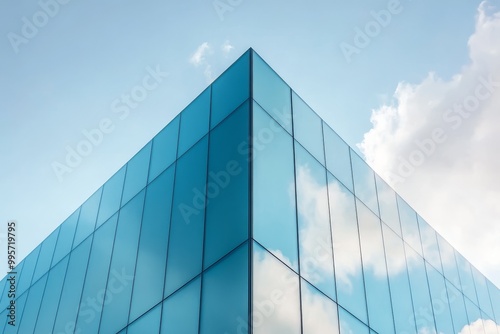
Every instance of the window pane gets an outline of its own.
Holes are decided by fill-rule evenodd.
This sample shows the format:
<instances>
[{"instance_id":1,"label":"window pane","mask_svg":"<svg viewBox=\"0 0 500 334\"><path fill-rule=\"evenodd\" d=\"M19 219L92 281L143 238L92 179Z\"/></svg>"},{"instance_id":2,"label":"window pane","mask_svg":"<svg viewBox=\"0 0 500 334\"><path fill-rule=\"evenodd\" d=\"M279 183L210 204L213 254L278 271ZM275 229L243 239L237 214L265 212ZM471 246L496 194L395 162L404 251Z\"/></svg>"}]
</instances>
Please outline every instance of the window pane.
<instances>
[{"instance_id":1,"label":"window pane","mask_svg":"<svg viewBox=\"0 0 500 334\"><path fill-rule=\"evenodd\" d=\"M146 186L148 175L149 165L151 150L151 141L137 153L127 164L125 181L124 185L122 203L125 204L141 190Z\"/></svg>"},{"instance_id":2,"label":"window pane","mask_svg":"<svg viewBox=\"0 0 500 334\"><path fill-rule=\"evenodd\" d=\"M460 288L465 295L477 305L478 303L475 288L474 281L472 275L470 263L459 253L457 251L456 256L457 264L459 271L461 284Z\"/></svg>"},{"instance_id":3,"label":"window pane","mask_svg":"<svg viewBox=\"0 0 500 334\"><path fill-rule=\"evenodd\" d=\"M108 303L104 303L99 331L105 333L115 333L127 324L132 288L138 243L142 216L145 191L143 190L120 210L113 252L107 284L107 288L112 294L112 302Z\"/></svg>"},{"instance_id":4,"label":"window pane","mask_svg":"<svg viewBox=\"0 0 500 334\"><path fill-rule=\"evenodd\" d=\"M204 264L206 268L248 238L248 166L249 154L248 150L249 132L249 107L248 102L210 133L210 150L207 197L208 197L206 229L205 238L205 259Z\"/></svg>"},{"instance_id":5,"label":"window pane","mask_svg":"<svg viewBox=\"0 0 500 334\"><path fill-rule=\"evenodd\" d=\"M241 332L240 326L245 326L248 322L248 243L247 242L203 274L201 319L200 328L200 334Z\"/></svg>"},{"instance_id":6,"label":"window pane","mask_svg":"<svg viewBox=\"0 0 500 334\"><path fill-rule=\"evenodd\" d=\"M47 279L47 275L45 275L29 289L29 293L27 299L26 305L22 314L21 318L19 313L17 316L20 317L19 326L19 333L33 333L39 310L42 297L44 292L45 286Z\"/></svg>"},{"instance_id":7,"label":"window pane","mask_svg":"<svg viewBox=\"0 0 500 334\"><path fill-rule=\"evenodd\" d=\"M22 313L25 306L26 301L28 294L29 293L25 293L16 299L16 312L17 316L16 317L16 321L15 326L7 325L5 326L5 330L2 334L16 334L18 331L19 327L19 318L17 318Z\"/></svg>"},{"instance_id":8,"label":"window pane","mask_svg":"<svg viewBox=\"0 0 500 334\"><path fill-rule=\"evenodd\" d=\"M419 226L424 257L432 266L442 274L442 268L440 254L438 245L437 240L437 234L435 230L426 222L419 216L417 215Z\"/></svg>"},{"instance_id":9,"label":"window pane","mask_svg":"<svg viewBox=\"0 0 500 334\"><path fill-rule=\"evenodd\" d=\"M375 175L378 197L380 209L380 216L383 222L387 224L390 228L400 236L401 236L401 229L396 198L396 194L393 189L388 186L386 182L381 179L378 175Z\"/></svg>"},{"instance_id":10,"label":"window pane","mask_svg":"<svg viewBox=\"0 0 500 334\"><path fill-rule=\"evenodd\" d=\"M163 304L163 309L161 334L181 333L190 334L198 334L199 313L200 301L201 278L197 276L197 278L167 298Z\"/></svg>"},{"instance_id":11,"label":"window pane","mask_svg":"<svg viewBox=\"0 0 500 334\"><path fill-rule=\"evenodd\" d=\"M453 326L450 309L444 278L438 271L426 262L426 266L431 296L432 305L435 317L437 329L438 333L453 333Z\"/></svg>"},{"instance_id":12,"label":"window pane","mask_svg":"<svg viewBox=\"0 0 500 334\"><path fill-rule=\"evenodd\" d=\"M149 177L149 182L159 175L162 172L171 164L175 161L177 154L177 147L180 116L177 116L162 130L155 136L153 141Z\"/></svg>"},{"instance_id":13,"label":"window pane","mask_svg":"<svg viewBox=\"0 0 500 334\"><path fill-rule=\"evenodd\" d=\"M292 334L297 333L301 333L300 308L299 285L299 276L291 270L274 256L254 242L253 251L253 309L252 314L253 330L253 334L283 333Z\"/></svg>"},{"instance_id":14,"label":"window pane","mask_svg":"<svg viewBox=\"0 0 500 334\"><path fill-rule=\"evenodd\" d=\"M294 92L292 92L293 113L294 137L307 150L323 165L325 165L322 128L322 119Z\"/></svg>"},{"instance_id":15,"label":"window pane","mask_svg":"<svg viewBox=\"0 0 500 334\"><path fill-rule=\"evenodd\" d=\"M205 198L207 159L207 136L178 160L177 165L173 207L170 235L165 286L165 295L166 297L202 271L202 259L204 224Z\"/></svg>"},{"instance_id":16,"label":"window pane","mask_svg":"<svg viewBox=\"0 0 500 334\"><path fill-rule=\"evenodd\" d=\"M65 256L70 252L72 246L79 215L80 211L80 207L64 221L60 226L60 230L59 235L53 257L52 266L56 264Z\"/></svg>"},{"instance_id":17,"label":"window pane","mask_svg":"<svg viewBox=\"0 0 500 334\"><path fill-rule=\"evenodd\" d=\"M99 207L99 211L96 228L100 226L119 210L121 202L122 193L126 170L126 166L124 166L116 173L104 184L103 188L103 192L101 202Z\"/></svg>"},{"instance_id":18,"label":"window pane","mask_svg":"<svg viewBox=\"0 0 500 334\"><path fill-rule=\"evenodd\" d=\"M9 305L10 301L9 295L8 291L10 290L10 283L6 282L5 291L5 293L0 296L1 298L0 305L0 309L4 309ZM15 280L15 284L16 290L17 292L17 287L19 283L19 279L21 275L25 262L24 260L23 260L15 266L15 271L17 274Z\"/></svg>"},{"instance_id":19,"label":"window pane","mask_svg":"<svg viewBox=\"0 0 500 334\"><path fill-rule=\"evenodd\" d=\"M330 209L330 214L332 225L332 238L334 246L334 253L338 303L363 321L367 323L367 315L364 284L363 283L362 269L355 204L353 194L339 182L330 174L328 174L328 185Z\"/></svg>"},{"instance_id":20,"label":"window pane","mask_svg":"<svg viewBox=\"0 0 500 334\"><path fill-rule=\"evenodd\" d=\"M249 97L250 85L250 52L246 52L212 84L212 104L211 127L212 128L233 111Z\"/></svg>"},{"instance_id":21,"label":"window pane","mask_svg":"<svg viewBox=\"0 0 500 334\"><path fill-rule=\"evenodd\" d=\"M34 271L40 250L41 246L40 245L32 251L23 261L25 262L19 276L18 277L19 281L17 285L16 294L18 296L24 293L31 285Z\"/></svg>"},{"instance_id":22,"label":"window pane","mask_svg":"<svg viewBox=\"0 0 500 334\"><path fill-rule=\"evenodd\" d=\"M328 170L350 190L353 191L353 185L351 165L350 152L349 146L325 123L323 123L324 139L326 158L326 165Z\"/></svg>"},{"instance_id":23,"label":"window pane","mask_svg":"<svg viewBox=\"0 0 500 334\"><path fill-rule=\"evenodd\" d=\"M364 334L362 333L369 334L369 328L361 322L352 315L340 307L339 311L340 333L343 334Z\"/></svg>"},{"instance_id":24,"label":"window pane","mask_svg":"<svg viewBox=\"0 0 500 334\"><path fill-rule=\"evenodd\" d=\"M497 288L494 284L489 281L487 281L488 291L489 291L493 309L494 314L497 324L500 324L500 289Z\"/></svg>"},{"instance_id":25,"label":"window pane","mask_svg":"<svg viewBox=\"0 0 500 334\"><path fill-rule=\"evenodd\" d=\"M462 328L468 324L468 320L466 311L465 306L463 294L451 284L447 281L445 281L447 290L447 293L449 300L453 323L454 325L455 333L459 333Z\"/></svg>"},{"instance_id":26,"label":"window pane","mask_svg":"<svg viewBox=\"0 0 500 334\"><path fill-rule=\"evenodd\" d=\"M313 334L320 333L339 334L339 327L337 315L337 305L323 294L305 281L301 279L301 291L302 297L301 301L302 305L303 334Z\"/></svg>"},{"instance_id":27,"label":"window pane","mask_svg":"<svg viewBox=\"0 0 500 334\"><path fill-rule=\"evenodd\" d=\"M161 301L163 296L164 279L167 254L167 247L170 225L170 221L175 165L173 165L163 173L149 185L147 189L143 220L141 230L139 248L132 301L130 320L134 320L153 306Z\"/></svg>"},{"instance_id":28,"label":"window pane","mask_svg":"<svg viewBox=\"0 0 500 334\"><path fill-rule=\"evenodd\" d=\"M294 187L295 189L293 150L293 140L274 120L258 106L254 105L253 128L253 154L253 227L254 238L295 270L298 271L297 236L297 231Z\"/></svg>"},{"instance_id":29,"label":"window pane","mask_svg":"<svg viewBox=\"0 0 500 334\"><path fill-rule=\"evenodd\" d=\"M282 127L286 129L289 134L292 134L291 96L291 89L255 52L253 55L253 97L257 103L277 121Z\"/></svg>"},{"instance_id":30,"label":"window pane","mask_svg":"<svg viewBox=\"0 0 500 334\"><path fill-rule=\"evenodd\" d=\"M300 269L301 276L330 297L335 300L335 281L333 265L333 249L332 245L328 203L328 191L326 181L326 169L320 164L301 146L296 142L295 146L296 152L296 171L298 214Z\"/></svg>"},{"instance_id":31,"label":"window pane","mask_svg":"<svg viewBox=\"0 0 500 334\"><path fill-rule=\"evenodd\" d=\"M417 218L417 214L401 197L397 196L398 207L399 211L401 225L403 238L413 249L413 250L417 251L419 255L423 255Z\"/></svg>"},{"instance_id":32,"label":"window pane","mask_svg":"<svg viewBox=\"0 0 500 334\"><path fill-rule=\"evenodd\" d=\"M159 333L160 327L161 305L159 305L144 315L128 327L127 334L148 334Z\"/></svg>"},{"instance_id":33,"label":"window pane","mask_svg":"<svg viewBox=\"0 0 500 334\"><path fill-rule=\"evenodd\" d=\"M440 256L442 260L442 264L445 277L456 287L460 287L460 281L459 274L455 258L455 251L453 247L442 237L438 233L437 238L440 251Z\"/></svg>"},{"instance_id":34,"label":"window pane","mask_svg":"<svg viewBox=\"0 0 500 334\"><path fill-rule=\"evenodd\" d=\"M363 159L358 156L355 152L351 150L351 155L353 174L355 195L376 214L379 215L378 205L375 182L375 175L373 171L366 163Z\"/></svg>"},{"instance_id":35,"label":"window pane","mask_svg":"<svg viewBox=\"0 0 500 334\"><path fill-rule=\"evenodd\" d=\"M485 277L473 266L471 266L471 269L474 281L479 302L479 306L483 312L485 312L490 318L494 317L493 311L487 286Z\"/></svg>"},{"instance_id":36,"label":"window pane","mask_svg":"<svg viewBox=\"0 0 500 334\"><path fill-rule=\"evenodd\" d=\"M81 206L81 208L74 240L73 247L74 248L93 232L95 228L98 210L102 191L102 186Z\"/></svg>"},{"instance_id":37,"label":"window pane","mask_svg":"<svg viewBox=\"0 0 500 334\"><path fill-rule=\"evenodd\" d=\"M209 128L210 106L210 86L205 91L200 94L193 102L184 109L180 115L180 132L179 139L178 156L180 156L190 148L207 133Z\"/></svg>"},{"instance_id":38,"label":"window pane","mask_svg":"<svg viewBox=\"0 0 500 334\"><path fill-rule=\"evenodd\" d=\"M59 227L47 237L42 243L40 252L36 266L33 278L33 282L35 282L44 274L48 271L51 265L53 255L59 232Z\"/></svg>"}]
</instances>

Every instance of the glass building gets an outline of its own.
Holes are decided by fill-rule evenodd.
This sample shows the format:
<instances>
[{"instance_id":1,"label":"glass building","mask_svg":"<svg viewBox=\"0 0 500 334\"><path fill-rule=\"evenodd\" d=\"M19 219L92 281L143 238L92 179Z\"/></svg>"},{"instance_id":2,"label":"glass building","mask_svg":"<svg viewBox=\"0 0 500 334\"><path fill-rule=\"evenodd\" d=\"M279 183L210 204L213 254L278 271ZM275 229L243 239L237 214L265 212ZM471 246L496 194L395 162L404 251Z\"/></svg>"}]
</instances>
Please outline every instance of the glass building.
<instances>
[{"instance_id":1,"label":"glass building","mask_svg":"<svg viewBox=\"0 0 500 334\"><path fill-rule=\"evenodd\" d=\"M446 241L375 173L251 48L243 55L134 156L17 266L16 295L16 327L9 325L10 283L6 276L0 283L1 333L53 333L292 334L337 333L348 334L423 333L500 334L500 291Z\"/></svg>"}]
</instances>

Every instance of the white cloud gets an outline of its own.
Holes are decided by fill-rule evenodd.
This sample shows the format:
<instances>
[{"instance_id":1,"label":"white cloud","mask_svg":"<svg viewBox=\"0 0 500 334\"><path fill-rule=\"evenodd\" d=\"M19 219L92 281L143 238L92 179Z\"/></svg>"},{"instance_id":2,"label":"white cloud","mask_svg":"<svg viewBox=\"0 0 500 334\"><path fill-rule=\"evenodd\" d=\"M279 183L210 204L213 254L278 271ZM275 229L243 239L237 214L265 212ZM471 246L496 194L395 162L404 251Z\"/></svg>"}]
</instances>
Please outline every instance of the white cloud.
<instances>
[{"instance_id":1,"label":"white cloud","mask_svg":"<svg viewBox=\"0 0 500 334\"><path fill-rule=\"evenodd\" d=\"M495 334L500 333L500 325L497 324L493 321L488 319L486 320L479 319L468 325L464 326L459 333L460 334Z\"/></svg>"},{"instance_id":2,"label":"white cloud","mask_svg":"<svg viewBox=\"0 0 500 334\"><path fill-rule=\"evenodd\" d=\"M498 154L500 111L500 12L488 14L486 10L487 5L483 1L478 10L475 31L468 41L470 62L448 81L431 72L423 82L414 84L402 82L397 87L393 97L393 103L383 105L372 113L373 128L365 135L360 147L369 163L433 226L483 272L500 287L500 223L500 178L498 174L500 167L500 158Z\"/></svg>"},{"instance_id":3,"label":"white cloud","mask_svg":"<svg viewBox=\"0 0 500 334\"><path fill-rule=\"evenodd\" d=\"M226 53L226 55L231 52L234 48L234 46L230 44L231 43L227 40L226 40L221 47L222 50L225 55Z\"/></svg>"},{"instance_id":4,"label":"white cloud","mask_svg":"<svg viewBox=\"0 0 500 334\"><path fill-rule=\"evenodd\" d=\"M190 62L194 65L196 66L200 66L202 64L206 63L206 55L210 52L211 48L211 47L208 42L205 42L200 45L190 58Z\"/></svg>"}]
</instances>

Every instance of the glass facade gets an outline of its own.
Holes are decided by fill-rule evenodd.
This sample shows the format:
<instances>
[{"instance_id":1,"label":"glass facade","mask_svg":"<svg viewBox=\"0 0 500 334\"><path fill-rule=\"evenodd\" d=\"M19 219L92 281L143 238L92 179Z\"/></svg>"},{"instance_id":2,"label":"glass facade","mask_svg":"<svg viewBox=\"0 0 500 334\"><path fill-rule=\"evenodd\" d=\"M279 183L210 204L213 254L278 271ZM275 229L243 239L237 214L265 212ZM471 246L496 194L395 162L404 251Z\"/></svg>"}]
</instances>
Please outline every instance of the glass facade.
<instances>
[{"instance_id":1,"label":"glass facade","mask_svg":"<svg viewBox=\"0 0 500 334\"><path fill-rule=\"evenodd\" d=\"M435 333L500 334L500 291L446 241L398 195L254 52L251 48L206 89L17 266L15 326L9 325L10 285L5 276L0 283L0 333L90 333L255 334L374 333L414 334Z\"/></svg>"}]
</instances>

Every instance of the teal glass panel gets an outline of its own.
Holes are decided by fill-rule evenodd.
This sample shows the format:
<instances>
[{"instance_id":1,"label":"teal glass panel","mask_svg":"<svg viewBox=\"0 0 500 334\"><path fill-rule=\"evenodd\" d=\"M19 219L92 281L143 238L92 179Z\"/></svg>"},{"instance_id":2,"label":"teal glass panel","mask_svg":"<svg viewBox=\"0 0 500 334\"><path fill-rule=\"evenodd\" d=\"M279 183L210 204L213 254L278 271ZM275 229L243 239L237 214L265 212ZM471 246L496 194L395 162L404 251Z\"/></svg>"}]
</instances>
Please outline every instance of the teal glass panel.
<instances>
[{"instance_id":1,"label":"teal glass panel","mask_svg":"<svg viewBox=\"0 0 500 334\"><path fill-rule=\"evenodd\" d=\"M7 322L10 320L7 317L7 310L4 310L4 311L0 313L0 332L3 333L5 332L5 327L7 326Z\"/></svg>"},{"instance_id":2,"label":"teal glass panel","mask_svg":"<svg viewBox=\"0 0 500 334\"><path fill-rule=\"evenodd\" d=\"M106 288L111 295L112 302L104 303L99 331L103 333L115 333L128 324L128 318L132 288L132 283L134 278L137 250L139 238L145 193L144 189L120 210L108 279Z\"/></svg>"},{"instance_id":3,"label":"teal glass panel","mask_svg":"<svg viewBox=\"0 0 500 334\"><path fill-rule=\"evenodd\" d=\"M178 140L180 115L178 115L163 129L154 137L153 141L149 175L149 182L155 178L176 160L177 154L177 146Z\"/></svg>"},{"instance_id":4,"label":"teal glass panel","mask_svg":"<svg viewBox=\"0 0 500 334\"><path fill-rule=\"evenodd\" d=\"M161 301L163 296L163 292L170 222L174 177L175 165L172 165L149 185L147 189L144 210L143 220L140 235L139 247L133 293L129 320L133 320Z\"/></svg>"},{"instance_id":5,"label":"teal glass panel","mask_svg":"<svg viewBox=\"0 0 500 334\"><path fill-rule=\"evenodd\" d=\"M301 295L303 334L327 333L332 334L339 334L339 328L337 312L337 304L311 285L305 281L301 279Z\"/></svg>"},{"instance_id":6,"label":"teal glass panel","mask_svg":"<svg viewBox=\"0 0 500 334\"><path fill-rule=\"evenodd\" d=\"M253 244L253 275L252 280L253 308L252 312L253 334L259 334L278 333L297 334L301 333L301 326L299 284L299 276L274 256L256 243Z\"/></svg>"},{"instance_id":7,"label":"teal glass panel","mask_svg":"<svg viewBox=\"0 0 500 334\"><path fill-rule=\"evenodd\" d=\"M332 237L334 248L334 259L337 289L337 298L338 304L346 309L364 322L368 323L365 295L358 230L354 195L329 173L328 175L328 184L330 211L330 217L332 225Z\"/></svg>"},{"instance_id":8,"label":"teal glass panel","mask_svg":"<svg viewBox=\"0 0 500 334\"><path fill-rule=\"evenodd\" d=\"M106 290L106 285L113 246L118 216L116 213L95 232L89 262L88 268L78 313L76 327L82 333L97 333L99 325L102 309L104 304L114 304L112 291Z\"/></svg>"},{"instance_id":9,"label":"teal glass panel","mask_svg":"<svg viewBox=\"0 0 500 334\"><path fill-rule=\"evenodd\" d=\"M16 318L14 326L7 324L5 327L3 334L14 334L18 333L19 325L19 318L17 318L17 316L21 315L23 311L25 306L28 293L24 293L18 298L16 300Z\"/></svg>"},{"instance_id":10,"label":"teal glass panel","mask_svg":"<svg viewBox=\"0 0 500 334\"><path fill-rule=\"evenodd\" d=\"M444 278L437 270L426 262L426 267L430 290L432 305L436 323L437 333L453 333L454 330L453 325L448 297L446 288Z\"/></svg>"},{"instance_id":11,"label":"teal glass panel","mask_svg":"<svg viewBox=\"0 0 500 334\"><path fill-rule=\"evenodd\" d=\"M256 240L280 258L294 270L298 271L297 229L295 199L295 189L293 143L293 139L265 112L261 108L254 104L253 129L253 231L255 241Z\"/></svg>"},{"instance_id":12,"label":"teal glass panel","mask_svg":"<svg viewBox=\"0 0 500 334\"><path fill-rule=\"evenodd\" d=\"M487 314L490 318L494 318L494 315L486 280L486 279L475 267L471 265L471 269L476 289L476 291L479 303L478 307L479 306L483 312Z\"/></svg>"},{"instance_id":13,"label":"teal glass panel","mask_svg":"<svg viewBox=\"0 0 500 334\"><path fill-rule=\"evenodd\" d=\"M106 221L114 214L118 211L121 205L122 192L126 171L126 165L117 172L104 184L101 202L99 208L99 212L97 221L96 228L102 225Z\"/></svg>"},{"instance_id":14,"label":"teal glass panel","mask_svg":"<svg viewBox=\"0 0 500 334\"><path fill-rule=\"evenodd\" d=\"M168 249L168 254L165 287L165 296L167 296L201 272L202 268L204 220L206 201L205 195L207 164L207 137L205 137L177 161L177 165L171 226Z\"/></svg>"},{"instance_id":15,"label":"teal glass panel","mask_svg":"<svg viewBox=\"0 0 500 334\"><path fill-rule=\"evenodd\" d=\"M458 288L476 305L478 305L478 301L470 264L460 253L456 252L457 266L459 270L461 286Z\"/></svg>"},{"instance_id":16,"label":"teal glass panel","mask_svg":"<svg viewBox=\"0 0 500 334\"><path fill-rule=\"evenodd\" d=\"M87 237L93 232L95 228L102 190L101 186L81 207L81 208L73 244L73 249L78 245Z\"/></svg>"},{"instance_id":17,"label":"teal glass panel","mask_svg":"<svg viewBox=\"0 0 500 334\"><path fill-rule=\"evenodd\" d=\"M368 334L369 330L367 326L360 321L351 314L342 308L340 307L339 312L340 334Z\"/></svg>"},{"instance_id":18,"label":"teal glass panel","mask_svg":"<svg viewBox=\"0 0 500 334\"><path fill-rule=\"evenodd\" d=\"M203 92L181 112L179 141L178 152L179 157L190 148L207 133L209 129L210 107L210 93L211 85Z\"/></svg>"},{"instance_id":19,"label":"teal glass panel","mask_svg":"<svg viewBox=\"0 0 500 334\"><path fill-rule=\"evenodd\" d=\"M250 50L244 54L212 84L212 102L211 125L211 129L215 126L245 101L249 98L250 92Z\"/></svg>"},{"instance_id":20,"label":"teal glass panel","mask_svg":"<svg viewBox=\"0 0 500 334\"><path fill-rule=\"evenodd\" d=\"M59 228L53 232L42 242L41 247L32 281L35 282L44 274L50 269L51 264L59 232Z\"/></svg>"},{"instance_id":21,"label":"teal glass panel","mask_svg":"<svg viewBox=\"0 0 500 334\"><path fill-rule=\"evenodd\" d=\"M351 164L350 151L349 146L325 123L323 123L324 142L326 157L326 167L340 182L352 192L354 191L353 184Z\"/></svg>"},{"instance_id":22,"label":"teal glass panel","mask_svg":"<svg viewBox=\"0 0 500 334\"><path fill-rule=\"evenodd\" d=\"M180 333L191 334L198 334L199 324L200 297L201 283L201 278L199 277L190 282L185 286L166 299L163 304L163 308L161 330L162 334Z\"/></svg>"},{"instance_id":23,"label":"teal glass panel","mask_svg":"<svg viewBox=\"0 0 500 334\"><path fill-rule=\"evenodd\" d=\"M32 280L39 253L41 248L39 244L23 261L25 262L19 276L18 277L19 281L17 285L16 291L16 295L20 295L24 293L31 285L33 281Z\"/></svg>"},{"instance_id":24,"label":"teal glass panel","mask_svg":"<svg viewBox=\"0 0 500 334\"><path fill-rule=\"evenodd\" d=\"M292 92L293 118L293 124L294 138L323 165L325 165L325 160L323 142L322 119L294 92Z\"/></svg>"},{"instance_id":25,"label":"teal glass panel","mask_svg":"<svg viewBox=\"0 0 500 334\"><path fill-rule=\"evenodd\" d=\"M399 196L397 196L398 206L402 231L403 238L405 242L409 244L420 256L423 256L420 236L419 229L416 212Z\"/></svg>"},{"instance_id":26,"label":"teal glass panel","mask_svg":"<svg viewBox=\"0 0 500 334\"><path fill-rule=\"evenodd\" d=\"M5 293L0 296L1 297L0 304L0 309L5 309L9 304L12 297L8 296L12 291L10 283L6 282L5 291ZM22 261L16 265L15 270L14 269L15 274L12 274L15 276L14 281L15 281L14 285L16 292L16 297L20 296L17 292L17 287L19 283L19 281L25 262L24 260Z\"/></svg>"},{"instance_id":27,"label":"teal glass panel","mask_svg":"<svg viewBox=\"0 0 500 334\"><path fill-rule=\"evenodd\" d=\"M59 228L60 230L56 245L52 262L52 267L56 264L65 256L69 253L72 248L73 241L75 233L79 215L81 208L79 208L72 214L61 224Z\"/></svg>"},{"instance_id":28,"label":"teal glass panel","mask_svg":"<svg viewBox=\"0 0 500 334\"><path fill-rule=\"evenodd\" d=\"M27 298L26 305L22 314L19 324L19 333L34 333L34 329L39 311L41 302L44 292L47 279L47 275L45 275L35 283L29 290Z\"/></svg>"},{"instance_id":29,"label":"teal glass panel","mask_svg":"<svg viewBox=\"0 0 500 334\"><path fill-rule=\"evenodd\" d=\"M333 262L333 251L329 215L328 191L325 168L306 151L297 141L295 147L297 205L299 238L300 275L335 301L335 280Z\"/></svg>"},{"instance_id":30,"label":"teal glass panel","mask_svg":"<svg viewBox=\"0 0 500 334\"><path fill-rule=\"evenodd\" d=\"M401 237L401 229L397 204L396 194L392 188L384 181L377 175L375 175L379 204L380 212L380 216L383 222L388 226L395 232Z\"/></svg>"},{"instance_id":31,"label":"teal glass panel","mask_svg":"<svg viewBox=\"0 0 500 334\"><path fill-rule=\"evenodd\" d=\"M442 274L443 274L441 261L440 252L437 240L437 234L435 230L424 220L417 214L417 220L418 220L423 252L425 260L429 262L432 266Z\"/></svg>"},{"instance_id":32,"label":"teal glass panel","mask_svg":"<svg viewBox=\"0 0 500 334\"><path fill-rule=\"evenodd\" d=\"M465 307L464 296L454 285L447 281L445 281L449 302L455 333L459 333L469 322L468 321L467 313Z\"/></svg>"},{"instance_id":33,"label":"teal glass panel","mask_svg":"<svg viewBox=\"0 0 500 334\"><path fill-rule=\"evenodd\" d=\"M353 172L354 188L354 192L357 198L358 198L368 207L376 214L379 215L379 213L377 197L375 181L375 175L373 171L364 160L351 150L351 159Z\"/></svg>"},{"instance_id":34,"label":"teal glass panel","mask_svg":"<svg viewBox=\"0 0 500 334\"><path fill-rule=\"evenodd\" d=\"M142 316L137 320L130 325L127 330L127 334L150 334L159 333L160 328L161 306L160 304Z\"/></svg>"},{"instance_id":35,"label":"teal glass panel","mask_svg":"<svg viewBox=\"0 0 500 334\"><path fill-rule=\"evenodd\" d=\"M207 184L207 202L206 221L204 267L206 268L248 238L248 181L249 174L248 167L249 153L248 149L249 137L249 106L247 102L237 111L225 120L211 132L210 137L209 170Z\"/></svg>"},{"instance_id":36,"label":"teal glass panel","mask_svg":"<svg viewBox=\"0 0 500 334\"><path fill-rule=\"evenodd\" d=\"M145 146L127 163L125 180L122 199L122 203L125 204L132 198L141 190L145 187L148 179L148 174L150 157L151 153L151 142Z\"/></svg>"},{"instance_id":37,"label":"teal glass panel","mask_svg":"<svg viewBox=\"0 0 500 334\"><path fill-rule=\"evenodd\" d=\"M255 52L253 55L253 99L267 112L290 134L292 134L291 94L291 89Z\"/></svg>"},{"instance_id":38,"label":"teal glass panel","mask_svg":"<svg viewBox=\"0 0 500 334\"><path fill-rule=\"evenodd\" d=\"M200 334L223 333L238 332L238 327L248 323L248 289L249 285L248 278L248 243L245 243L220 261L203 274L202 293L202 299L200 327Z\"/></svg>"}]
</instances>

